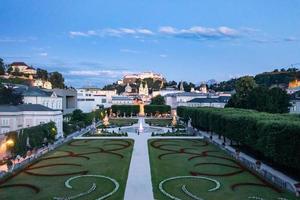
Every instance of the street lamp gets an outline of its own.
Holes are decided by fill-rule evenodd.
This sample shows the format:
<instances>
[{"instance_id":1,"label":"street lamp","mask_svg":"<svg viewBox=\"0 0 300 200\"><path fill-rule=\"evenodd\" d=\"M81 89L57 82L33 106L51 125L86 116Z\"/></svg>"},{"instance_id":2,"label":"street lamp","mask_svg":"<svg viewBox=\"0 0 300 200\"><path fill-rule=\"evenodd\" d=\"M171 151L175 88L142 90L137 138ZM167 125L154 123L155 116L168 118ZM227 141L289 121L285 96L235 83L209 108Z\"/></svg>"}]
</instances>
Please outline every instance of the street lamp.
<instances>
[{"instance_id":1,"label":"street lamp","mask_svg":"<svg viewBox=\"0 0 300 200\"><path fill-rule=\"evenodd\" d=\"M14 145L14 141L11 139L10 139L6 141L6 145L9 147L13 147Z\"/></svg>"}]
</instances>

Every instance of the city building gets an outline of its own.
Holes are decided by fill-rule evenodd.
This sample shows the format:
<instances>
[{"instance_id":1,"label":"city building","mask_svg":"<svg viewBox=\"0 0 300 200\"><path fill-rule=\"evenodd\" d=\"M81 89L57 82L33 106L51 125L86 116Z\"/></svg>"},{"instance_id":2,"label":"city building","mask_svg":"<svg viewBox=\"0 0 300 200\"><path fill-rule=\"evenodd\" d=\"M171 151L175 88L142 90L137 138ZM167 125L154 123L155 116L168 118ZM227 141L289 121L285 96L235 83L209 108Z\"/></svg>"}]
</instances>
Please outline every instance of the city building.
<instances>
[{"instance_id":1,"label":"city building","mask_svg":"<svg viewBox=\"0 0 300 200\"><path fill-rule=\"evenodd\" d=\"M149 95L149 91L148 87L147 82L145 84L141 83L139 87L139 95L142 96L148 96Z\"/></svg>"},{"instance_id":2,"label":"city building","mask_svg":"<svg viewBox=\"0 0 300 200\"><path fill-rule=\"evenodd\" d=\"M10 64L11 69L12 67L12 72L16 72L17 71L24 74L25 75L35 75L37 73L35 69L27 65L26 63L22 62L14 62Z\"/></svg>"},{"instance_id":3,"label":"city building","mask_svg":"<svg viewBox=\"0 0 300 200\"><path fill-rule=\"evenodd\" d=\"M77 90L77 94L81 96L83 96L88 93L92 95L95 95L106 96L107 102L107 103L111 103L112 99L112 96L116 96L117 95L117 91L115 90L103 90L99 88L85 87L87 88L78 88Z\"/></svg>"},{"instance_id":4,"label":"city building","mask_svg":"<svg viewBox=\"0 0 300 200\"><path fill-rule=\"evenodd\" d=\"M202 93L207 93L208 92L207 85L205 84L201 84L199 88L199 91Z\"/></svg>"},{"instance_id":5,"label":"city building","mask_svg":"<svg viewBox=\"0 0 300 200\"><path fill-rule=\"evenodd\" d=\"M298 91L296 92L291 95L291 99L290 101L291 105L290 109L290 113L297 114L299 114L300 112L300 91Z\"/></svg>"},{"instance_id":6,"label":"city building","mask_svg":"<svg viewBox=\"0 0 300 200\"><path fill-rule=\"evenodd\" d=\"M17 130L30 127L35 126L52 121L55 123L57 130L57 138L63 136L63 124L62 126L63 121L62 112L59 110L54 110L39 104L23 104L19 105L0 105L0 135L8 132Z\"/></svg>"},{"instance_id":7,"label":"city building","mask_svg":"<svg viewBox=\"0 0 300 200\"><path fill-rule=\"evenodd\" d=\"M102 107L105 108L112 106L110 105L112 104L108 102L108 96L104 95L101 95L104 93L95 92L95 90L91 91L92 90L78 89L77 92L77 105L78 109L79 109L86 113L91 112Z\"/></svg>"},{"instance_id":8,"label":"city building","mask_svg":"<svg viewBox=\"0 0 300 200\"><path fill-rule=\"evenodd\" d=\"M141 72L143 73L132 74L128 74L123 77L123 80L118 81L118 83L126 84L129 83L129 84L136 83L138 79L143 80L149 78L155 80L153 81L159 80L164 82L165 80L165 79L161 74L150 72Z\"/></svg>"},{"instance_id":9,"label":"city building","mask_svg":"<svg viewBox=\"0 0 300 200\"><path fill-rule=\"evenodd\" d=\"M167 105L170 105L173 110L179 106L189 106L188 103L189 102L194 99L203 99L224 97L224 99L230 98L232 94L228 93L208 93L190 92L180 92L176 93L171 93L164 96L165 100ZM210 101L212 100L208 100L206 101ZM199 102L201 101L199 100L198 100Z\"/></svg>"},{"instance_id":10,"label":"city building","mask_svg":"<svg viewBox=\"0 0 300 200\"><path fill-rule=\"evenodd\" d=\"M129 96L113 96L112 99L112 105L132 105L134 101L134 98Z\"/></svg>"},{"instance_id":11,"label":"city building","mask_svg":"<svg viewBox=\"0 0 300 200\"><path fill-rule=\"evenodd\" d=\"M15 89L20 92L21 92L23 96L23 100L25 104L39 104L55 110L63 110L63 98L58 96L57 95L54 91L45 91L40 89L36 87L26 87L21 89L21 88Z\"/></svg>"},{"instance_id":12,"label":"city building","mask_svg":"<svg viewBox=\"0 0 300 200\"><path fill-rule=\"evenodd\" d=\"M76 90L71 88L69 89L62 89L54 88L56 89L47 90L49 89L44 89L44 91L52 92L56 92L55 93L57 96L62 98L62 105L63 115L72 113L76 108L77 110L77 92Z\"/></svg>"},{"instance_id":13,"label":"city building","mask_svg":"<svg viewBox=\"0 0 300 200\"><path fill-rule=\"evenodd\" d=\"M166 96L168 94L182 93L185 91L181 91L174 88L167 88L163 90L153 91L152 93L152 97L159 96L157 95Z\"/></svg>"},{"instance_id":14,"label":"city building","mask_svg":"<svg viewBox=\"0 0 300 200\"><path fill-rule=\"evenodd\" d=\"M216 97L208 96L204 98L196 98L184 103L179 103L179 106L197 107L209 107L224 108L225 106L228 102L230 98L231 97L225 96L220 96Z\"/></svg>"},{"instance_id":15,"label":"city building","mask_svg":"<svg viewBox=\"0 0 300 200\"><path fill-rule=\"evenodd\" d=\"M43 79L37 79L33 81L33 86L46 89L52 89L52 85L51 82L42 80Z\"/></svg>"}]
</instances>

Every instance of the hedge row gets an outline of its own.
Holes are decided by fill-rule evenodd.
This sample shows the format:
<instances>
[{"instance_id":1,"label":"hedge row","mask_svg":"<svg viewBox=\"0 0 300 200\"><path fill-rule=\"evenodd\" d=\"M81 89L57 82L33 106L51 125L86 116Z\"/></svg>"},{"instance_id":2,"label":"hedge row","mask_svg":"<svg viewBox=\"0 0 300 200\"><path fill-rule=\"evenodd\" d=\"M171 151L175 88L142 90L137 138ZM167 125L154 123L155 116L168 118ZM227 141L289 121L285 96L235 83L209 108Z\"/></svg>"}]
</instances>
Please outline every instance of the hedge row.
<instances>
[{"instance_id":1,"label":"hedge row","mask_svg":"<svg viewBox=\"0 0 300 200\"><path fill-rule=\"evenodd\" d=\"M112 112L120 115L123 116L125 112L126 117L127 116L136 115L139 113L139 105L112 105ZM144 108L144 112L147 114L151 114L155 115L157 113L161 114L168 113L171 111L171 107L167 105L145 105Z\"/></svg>"},{"instance_id":2,"label":"hedge row","mask_svg":"<svg viewBox=\"0 0 300 200\"><path fill-rule=\"evenodd\" d=\"M145 112L146 114L150 114L154 115L158 113L161 114L170 113L171 109L172 108L168 105L145 105Z\"/></svg>"},{"instance_id":3,"label":"hedge row","mask_svg":"<svg viewBox=\"0 0 300 200\"><path fill-rule=\"evenodd\" d=\"M139 106L137 105L112 105L111 108L113 113L123 116L125 112L126 117L127 116L136 115L139 113Z\"/></svg>"},{"instance_id":4,"label":"hedge row","mask_svg":"<svg viewBox=\"0 0 300 200\"><path fill-rule=\"evenodd\" d=\"M198 108L178 107L177 111L179 116L186 122L190 117L192 120L192 125L196 128L207 131L212 131L249 148L258 153L275 164L282 167L293 170L300 170L300 120L297 116L291 115L271 114L242 109L228 108L223 109L213 108Z\"/></svg>"},{"instance_id":5,"label":"hedge row","mask_svg":"<svg viewBox=\"0 0 300 200\"><path fill-rule=\"evenodd\" d=\"M27 128L17 131L15 131L7 133L7 139L12 139L14 142L14 146L10 148L10 150L13 154L15 156L19 155L22 156L26 154L26 153L29 149L38 148L42 147L44 143L45 144L49 142L52 143L55 139L56 133L57 135L56 127L54 122L50 122L46 124L42 124L34 127ZM27 145L27 141L29 138L29 146Z\"/></svg>"}]
</instances>

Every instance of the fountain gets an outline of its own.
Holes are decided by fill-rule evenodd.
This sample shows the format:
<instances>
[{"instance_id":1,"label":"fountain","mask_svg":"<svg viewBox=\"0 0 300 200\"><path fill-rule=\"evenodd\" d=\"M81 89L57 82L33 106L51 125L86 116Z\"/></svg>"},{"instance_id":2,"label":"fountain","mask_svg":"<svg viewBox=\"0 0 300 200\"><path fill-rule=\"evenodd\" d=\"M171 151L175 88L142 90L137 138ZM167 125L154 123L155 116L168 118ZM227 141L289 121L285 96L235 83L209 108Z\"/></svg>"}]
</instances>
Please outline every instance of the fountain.
<instances>
[{"instance_id":1,"label":"fountain","mask_svg":"<svg viewBox=\"0 0 300 200\"><path fill-rule=\"evenodd\" d=\"M144 118L139 118L139 122L137 123L139 123L139 127L138 131L139 133L143 133L144 129L143 126Z\"/></svg>"}]
</instances>

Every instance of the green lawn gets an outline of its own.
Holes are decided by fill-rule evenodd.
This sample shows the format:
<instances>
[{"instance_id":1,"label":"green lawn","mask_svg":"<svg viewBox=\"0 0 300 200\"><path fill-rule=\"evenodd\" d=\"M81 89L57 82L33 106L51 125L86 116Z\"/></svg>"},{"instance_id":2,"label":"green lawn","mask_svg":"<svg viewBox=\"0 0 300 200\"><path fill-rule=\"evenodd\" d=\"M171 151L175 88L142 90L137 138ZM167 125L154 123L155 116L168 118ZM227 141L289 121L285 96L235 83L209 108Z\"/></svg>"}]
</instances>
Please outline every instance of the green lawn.
<instances>
[{"instance_id":1,"label":"green lawn","mask_svg":"<svg viewBox=\"0 0 300 200\"><path fill-rule=\"evenodd\" d=\"M101 175L109 177L117 181L119 188L109 199L114 199L116 200L123 199L132 151L134 141L126 139L120 139L116 140L112 139L110 140L75 140L61 147L38 160L38 162L30 166L14 177L0 185L0 199L53 199L53 197L70 197L81 194L84 195L77 199L96 199L104 195L113 191L116 187L114 182L108 179L101 177L96 177L84 176L70 181L71 189L65 187L65 181L72 177L84 175Z\"/></svg>"},{"instance_id":2,"label":"green lawn","mask_svg":"<svg viewBox=\"0 0 300 200\"><path fill-rule=\"evenodd\" d=\"M145 119L145 123L151 124L152 126L156 126L165 127L169 125L171 125L172 121L171 119Z\"/></svg>"},{"instance_id":3,"label":"green lawn","mask_svg":"<svg viewBox=\"0 0 300 200\"><path fill-rule=\"evenodd\" d=\"M138 122L138 120L137 119L123 118L125 119L119 118L117 119L111 119L109 120L110 124L110 125L114 125L119 127L126 126L131 126L129 125L134 124Z\"/></svg>"},{"instance_id":4,"label":"green lawn","mask_svg":"<svg viewBox=\"0 0 300 200\"><path fill-rule=\"evenodd\" d=\"M275 200L281 197L289 200L293 199L297 199L294 195L285 191L278 192L278 188L266 182L254 173L245 168L233 158L217 147L202 140L166 139L151 139L148 143L149 149L153 189L154 193L155 199L163 200L172 199L161 192L159 185L163 180L174 177L178 177L176 179L167 181L162 184L162 189L170 195L183 200L192 200L197 198L190 198L194 195L205 200L245 200L254 199L254 197L261 197L261 200ZM181 178L177 176L190 176ZM211 189L216 189L213 191L207 191ZM208 181L206 178L213 179ZM221 186L218 188L218 182Z\"/></svg>"}]
</instances>

